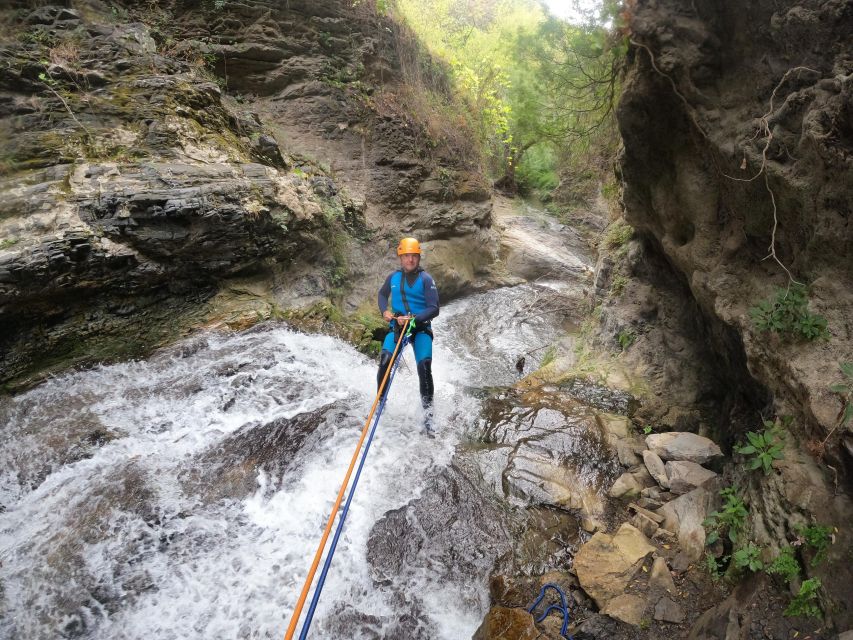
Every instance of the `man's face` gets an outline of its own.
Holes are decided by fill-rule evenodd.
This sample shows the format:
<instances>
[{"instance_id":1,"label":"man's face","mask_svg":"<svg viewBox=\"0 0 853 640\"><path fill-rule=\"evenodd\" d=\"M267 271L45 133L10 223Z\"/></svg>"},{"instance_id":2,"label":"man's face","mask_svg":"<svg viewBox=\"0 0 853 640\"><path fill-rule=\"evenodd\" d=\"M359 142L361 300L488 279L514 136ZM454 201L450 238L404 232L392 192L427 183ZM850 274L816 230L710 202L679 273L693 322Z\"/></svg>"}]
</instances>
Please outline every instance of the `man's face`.
<instances>
[{"instance_id":1,"label":"man's face","mask_svg":"<svg viewBox=\"0 0 853 640\"><path fill-rule=\"evenodd\" d=\"M402 254L400 257L400 262L403 269L405 273L410 273L414 271L418 268L420 259L420 254Z\"/></svg>"}]
</instances>

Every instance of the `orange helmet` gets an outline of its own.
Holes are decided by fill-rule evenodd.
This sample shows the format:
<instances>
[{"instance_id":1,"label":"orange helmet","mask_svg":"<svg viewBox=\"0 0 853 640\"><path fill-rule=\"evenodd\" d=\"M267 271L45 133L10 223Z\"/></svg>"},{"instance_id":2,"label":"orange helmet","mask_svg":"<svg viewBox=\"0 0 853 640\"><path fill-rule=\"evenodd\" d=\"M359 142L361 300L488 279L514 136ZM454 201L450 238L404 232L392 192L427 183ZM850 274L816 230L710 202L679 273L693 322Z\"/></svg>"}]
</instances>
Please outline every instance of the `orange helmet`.
<instances>
[{"instance_id":1,"label":"orange helmet","mask_svg":"<svg viewBox=\"0 0 853 640\"><path fill-rule=\"evenodd\" d=\"M407 237L401 240L396 251L398 256L406 254L421 254L419 242L415 238Z\"/></svg>"}]
</instances>

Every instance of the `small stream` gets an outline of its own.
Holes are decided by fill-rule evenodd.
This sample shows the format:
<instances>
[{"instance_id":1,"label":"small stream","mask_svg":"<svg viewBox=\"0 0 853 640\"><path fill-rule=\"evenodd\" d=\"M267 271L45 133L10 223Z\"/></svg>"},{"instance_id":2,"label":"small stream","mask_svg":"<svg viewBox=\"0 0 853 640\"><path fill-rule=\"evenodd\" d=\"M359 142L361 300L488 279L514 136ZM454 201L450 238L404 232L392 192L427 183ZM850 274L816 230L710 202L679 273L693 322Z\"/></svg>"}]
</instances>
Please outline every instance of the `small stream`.
<instances>
[{"instance_id":1,"label":"small stream","mask_svg":"<svg viewBox=\"0 0 853 640\"><path fill-rule=\"evenodd\" d=\"M0 424L4 424L0 480L0 638L281 638L375 391L375 362L335 338L297 333L280 324L267 324L239 333L200 334L144 360L67 373L20 395L0 399ZM400 367L312 628L313 637L457 639L471 637L488 607L488 577L494 570L543 571L563 564L581 537L573 511L616 473L611 454L591 427L589 407L574 401L565 411L495 390L517 382L517 356L556 340L565 330L560 312L540 313L536 303L547 293L574 305L580 298L580 285L552 282L504 288L447 304L436 322L435 367L438 435L432 440L421 434L417 377L411 352ZM527 371L538 366L543 349L527 355ZM552 489L582 486L581 499Z\"/></svg>"}]
</instances>

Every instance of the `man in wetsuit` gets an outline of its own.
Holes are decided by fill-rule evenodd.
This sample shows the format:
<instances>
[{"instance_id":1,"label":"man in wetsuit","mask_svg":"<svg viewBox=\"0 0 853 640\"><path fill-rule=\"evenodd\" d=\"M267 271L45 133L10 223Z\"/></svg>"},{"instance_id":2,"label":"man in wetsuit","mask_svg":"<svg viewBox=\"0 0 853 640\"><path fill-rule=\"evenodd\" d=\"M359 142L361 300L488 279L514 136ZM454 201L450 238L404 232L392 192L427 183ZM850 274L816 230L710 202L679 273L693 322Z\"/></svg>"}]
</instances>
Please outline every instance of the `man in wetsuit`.
<instances>
[{"instance_id":1,"label":"man in wetsuit","mask_svg":"<svg viewBox=\"0 0 853 640\"><path fill-rule=\"evenodd\" d=\"M439 301L437 289L432 277L420 265L421 249L418 241L413 238L402 238L397 249L401 269L389 275L378 292L378 305L383 317L395 331L388 332L383 344L377 377L377 385L381 383L390 364L399 330L413 317L415 321L412 339L419 379L421 400L424 411L424 429L431 435L433 427L433 404L434 388L431 370L433 334L431 328L431 320L439 314Z\"/></svg>"}]
</instances>

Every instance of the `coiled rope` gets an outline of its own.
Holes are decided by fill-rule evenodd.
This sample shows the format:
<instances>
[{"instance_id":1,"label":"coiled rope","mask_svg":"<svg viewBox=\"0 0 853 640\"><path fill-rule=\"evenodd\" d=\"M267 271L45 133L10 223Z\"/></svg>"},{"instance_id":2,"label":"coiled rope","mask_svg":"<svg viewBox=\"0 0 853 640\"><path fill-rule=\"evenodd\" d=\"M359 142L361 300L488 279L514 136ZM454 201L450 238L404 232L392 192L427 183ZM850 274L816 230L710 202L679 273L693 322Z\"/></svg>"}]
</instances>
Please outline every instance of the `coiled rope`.
<instances>
[{"instance_id":1,"label":"coiled rope","mask_svg":"<svg viewBox=\"0 0 853 640\"><path fill-rule=\"evenodd\" d=\"M284 640L291 640L303 608L332 527L360 452L367 436L367 442L360 462L334 537L304 622L299 638L305 640L329 569L349 508L387 397L386 387L389 389L400 360L397 356L409 342L414 323L412 318L400 334L391 359L392 365L386 371L378 390L337 497L292 616ZM375 417L372 428L369 427L375 412Z\"/></svg>"},{"instance_id":2,"label":"coiled rope","mask_svg":"<svg viewBox=\"0 0 853 640\"><path fill-rule=\"evenodd\" d=\"M563 616L563 620L560 635L572 640L572 636L566 636L568 625L570 620L566 596L560 587L552 583L547 583L541 589L539 596L528 610L531 614L542 601L545 597L546 593L549 588L556 590L560 599L560 604L552 604L546 608L544 612L536 621L538 623L543 621L549 614L553 610L561 612Z\"/></svg>"}]
</instances>

